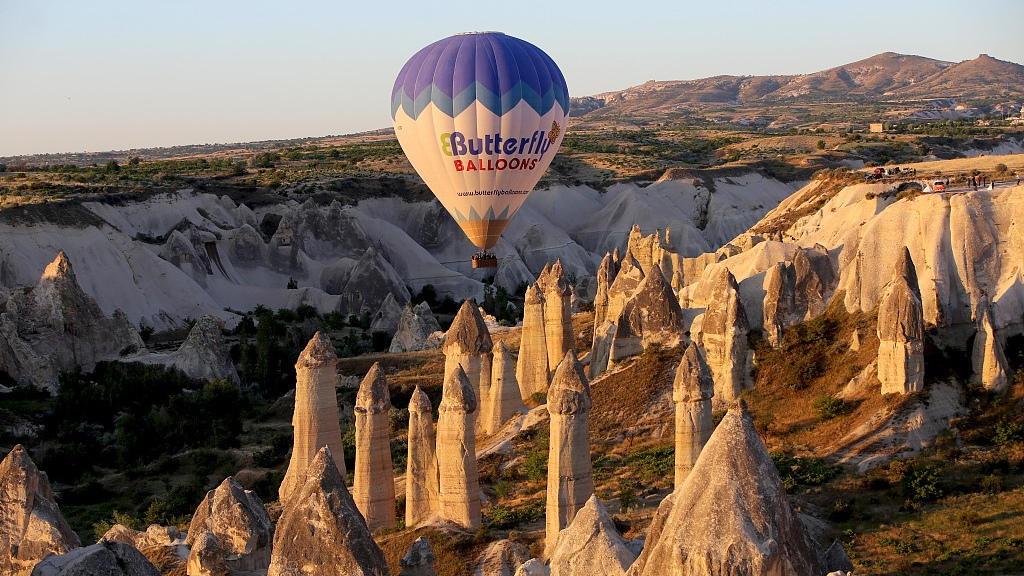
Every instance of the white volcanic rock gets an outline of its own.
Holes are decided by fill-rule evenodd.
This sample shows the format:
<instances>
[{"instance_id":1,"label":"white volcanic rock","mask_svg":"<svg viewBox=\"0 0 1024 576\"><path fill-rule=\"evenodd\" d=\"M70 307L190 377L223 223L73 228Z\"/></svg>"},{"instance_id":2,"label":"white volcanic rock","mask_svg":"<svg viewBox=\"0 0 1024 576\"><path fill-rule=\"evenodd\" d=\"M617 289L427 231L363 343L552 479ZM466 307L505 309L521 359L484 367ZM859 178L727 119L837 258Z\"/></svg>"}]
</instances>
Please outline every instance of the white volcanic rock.
<instances>
[{"instance_id":1,"label":"white volcanic rock","mask_svg":"<svg viewBox=\"0 0 1024 576\"><path fill-rule=\"evenodd\" d=\"M680 338L684 327L684 320L678 299L662 273L660 264L654 263L624 306L616 322L617 328L612 345L610 357L613 362L641 352L652 343L669 343Z\"/></svg>"},{"instance_id":2,"label":"white volcanic rock","mask_svg":"<svg viewBox=\"0 0 1024 576\"><path fill-rule=\"evenodd\" d=\"M77 549L58 555L50 555L37 564L31 572L32 576L160 576L160 573L146 557L133 546L118 541L103 541L87 547Z\"/></svg>"},{"instance_id":3,"label":"white volcanic rock","mask_svg":"<svg viewBox=\"0 0 1024 576\"><path fill-rule=\"evenodd\" d=\"M712 398L714 394L714 383L709 369L698 347L692 341L686 349L676 372L673 388L673 400L675 404L675 472L674 487L678 490L692 469L713 431L712 410Z\"/></svg>"},{"instance_id":4,"label":"white volcanic rock","mask_svg":"<svg viewBox=\"0 0 1024 576\"><path fill-rule=\"evenodd\" d=\"M980 300L978 307L978 327L973 349L972 357L974 373L974 379L982 384L986 389L999 393L1005 392L1009 387L1008 364L1000 341L992 325L992 315L986 297Z\"/></svg>"},{"instance_id":5,"label":"white volcanic rock","mask_svg":"<svg viewBox=\"0 0 1024 576\"><path fill-rule=\"evenodd\" d=\"M791 267L784 262L779 262L768 269L765 275L764 284L765 295L763 302L763 328L766 334L767 341L775 348L781 347L782 342L783 330L793 322L793 312L795 308L795 280Z\"/></svg>"},{"instance_id":6,"label":"white volcanic rock","mask_svg":"<svg viewBox=\"0 0 1024 576\"><path fill-rule=\"evenodd\" d=\"M434 568L435 556L426 537L420 536L411 546L406 555L400 559L401 571L398 576L436 576L436 572Z\"/></svg>"},{"instance_id":7,"label":"white volcanic rock","mask_svg":"<svg viewBox=\"0 0 1024 576\"><path fill-rule=\"evenodd\" d=\"M248 267L265 264L267 260L267 246L257 229L257 225L246 223L234 231L229 240L227 253L234 265Z\"/></svg>"},{"instance_id":8,"label":"white volcanic rock","mask_svg":"<svg viewBox=\"0 0 1024 576\"><path fill-rule=\"evenodd\" d=\"M557 365L566 352L575 348L572 328L571 299L571 288L566 278L565 272L561 262L556 260L553 265L546 265L538 279L537 285L543 294L544 320L545 337L549 367Z\"/></svg>"},{"instance_id":9,"label":"white volcanic rock","mask_svg":"<svg viewBox=\"0 0 1024 576\"><path fill-rule=\"evenodd\" d=\"M224 322L214 316L204 316L198 320L186 339L175 353L171 355L171 365L190 377L202 380L227 380L238 384L240 379L222 334Z\"/></svg>"},{"instance_id":10,"label":"white volcanic rock","mask_svg":"<svg viewBox=\"0 0 1024 576\"><path fill-rule=\"evenodd\" d=\"M408 408L410 415L408 431L408 460L406 476L406 526L412 528L430 517L437 507L439 493L438 482L438 470L435 452L436 445L431 403L429 398L418 385L412 394Z\"/></svg>"},{"instance_id":11,"label":"white volcanic rock","mask_svg":"<svg viewBox=\"0 0 1024 576\"><path fill-rule=\"evenodd\" d=\"M492 373L492 381L489 389L490 399L485 405L487 412L482 412L479 417L481 431L485 434L494 434L507 421L525 407L521 395L520 387L516 378L516 364L504 342L499 342L493 355Z\"/></svg>"},{"instance_id":12,"label":"white volcanic rock","mask_svg":"<svg viewBox=\"0 0 1024 576\"><path fill-rule=\"evenodd\" d=\"M596 291L593 303L594 305L594 326L600 326L607 319L608 301L608 291L617 271L616 264L612 259L611 253L606 253L598 269L596 280Z\"/></svg>"},{"instance_id":13,"label":"white volcanic rock","mask_svg":"<svg viewBox=\"0 0 1024 576\"><path fill-rule=\"evenodd\" d=\"M922 391L924 387L924 322L916 271L908 249L905 249L893 272L894 276L879 299L877 330L879 340L878 367L878 377L882 384L882 394L896 393L903 394Z\"/></svg>"},{"instance_id":14,"label":"white volcanic rock","mask_svg":"<svg viewBox=\"0 0 1024 576\"><path fill-rule=\"evenodd\" d=\"M546 528L545 551L549 557L557 542L559 531L569 525L594 492L594 487L589 438L589 413L592 403L590 386L582 366L570 350L555 369L548 395L547 404L550 420L550 431L546 504Z\"/></svg>"},{"instance_id":15,"label":"white volcanic rock","mask_svg":"<svg viewBox=\"0 0 1024 576\"><path fill-rule=\"evenodd\" d=\"M0 570L13 576L25 575L32 571L33 566L48 554L63 554L80 546L79 538L72 530L58 509L46 474L38 469L25 450L19 443L0 463Z\"/></svg>"},{"instance_id":16,"label":"white volcanic rock","mask_svg":"<svg viewBox=\"0 0 1024 576\"><path fill-rule=\"evenodd\" d=\"M481 526L481 510L479 480L476 458L475 423L478 404L473 387L461 366L456 365L445 377L437 427L436 456L438 467L439 491L437 512L445 520L469 530L475 530Z\"/></svg>"},{"instance_id":17,"label":"white volcanic rock","mask_svg":"<svg viewBox=\"0 0 1024 576\"><path fill-rule=\"evenodd\" d=\"M268 576L318 576L326 574L342 574L354 576L388 576L390 573L382 552L376 543L350 495L329 448L325 447L320 449L304 474L303 480L292 499L287 501L276 527Z\"/></svg>"},{"instance_id":18,"label":"white volcanic rock","mask_svg":"<svg viewBox=\"0 0 1024 576\"><path fill-rule=\"evenodd\" d=\"M538 558L531 558L516 569L514 576L549 576L550 572L550 569L544 561Z\"/></svg>"},{"instance_id":19,"label":"white volcanic rock","mask_svg":"<svg viewBox=\"0 0 1024 576\"><path fill-rule=\"evenodd\" d=\"M144 531L138 531L128 528L121 524L115 524L101 537L99 541L117 541L131 545L140 550L149 547L159 547L176 548L179 544L184 545L184 535L176 526L163 526L155 524L151 525Z\"/></svg>"},{"instance_id":20,"label":"white volcanic rock","mask_svg":"<svg viewBox=\"0 0 1024 576\"><path fill-rule=\"evenodd\" d=\"M627 251L620 264L620 268L617 273L608 290L608 306L605 319L614 321L619 318L623 308L645 277L645 273L631 253Z\"/></svg>"},{"instance_id":21,"label":"white volcanic rock","mask_svg":"<svg viewBox=\"0 0 1024 576\"><path fill-rule=\"evenodd\" d=\"M356 454L352 495L357 507L362 514L370 530L392 525L396 519L394 475L390 447L390 421L389 414L391 406L388 383L378 363L374 363L360 385L355 402L355 434Z\"/></svg>"},{"instance_id":22,"label":"white volcanic rock","mask_svg":"<svg viewBox=\"0 0 1024 576\"><path fill-rule=\"evenodd\" d=\"M273 527L266 510L256 494L243 488L232 477L228 477L214 490L208 492L192 517L185 542L191 549L188 564L188 576L203 576L217 573L221 567L236 571L255 571L264 570L269 566L273 539Z\"/></svg>"},{"instance_id":23,"label":"white volcanic rock","mask_svg":"<svg viewBox=\"0 0 1024 576\"><path fill-rule=\"evenodd\" d=\"M344 314L354 314L359 315L365 312L375 313L382 305L388 294L392 294L396 302L403 305L411 299L404 282L394 269L372 245L363 254L352 270L340 294L338 310Z\"/></svg>"},{"instance_id":24,"label":"white volcanic rock","mask_svg":"<svg viewBox=\"0 0 1024 576\"><path fill-rule=\"evenodd\" d=\"M396 331L390 345L389 351L393 353L433 349L441 346L440 337L444 335L437 321L426 302L422 302L413 307L409 302L403 308L398 322Z\"/></svg>"},{"instance_id":25,"label":"white volcanic rock","mask_svg":"<svg viewBox=\"0 0 1024 576\"><path fill-rule=\"evenodd\" d=\"M536 393L545 393L548 387L549 375L544 310L544 297L542 291L534 285L529 285L526 290L524 302L524 313L516 375L521 391L522 399L528 400Z\"/></svg>"},{"instance_id":26,"label":"white volcanic rock","mask_svg":"<svg viewBox=\"0 0 1024 576\"><path fill-rule=\"evenodd\" d=\"M461 367L473 390L474 406L474 417L478 406L480 413L485 413L489 410L493 343L487 326L476 302L468 299L462 304L447 333L442 349L445 356L445 375L450 374L457 366Z\"/></svg>"},{"instance_id":27,"label":"white volcanic rock","mask_svg":"<svg viewBox=\"0 0 1024 576\"><path fill-rule=\"evenodd\" d=\"M403 313L403 307L397 303L393 294L388 292L382 304L373 317L370 327L370 332L382 331L393 337L398 329L400 319Z\"/></svg>"},{"instance_id":28,"label":"white volcanic rock","mask_svg":"<svg viewBox=\"0 0 1024 576\"><path fill-rule=\"evenodd\" d=\"M570 525L560 532L549 562L551 576L569 576L580 574L595 576L623 576L637 557L616 529L607 511L595 495L592 495L584 506L578 512Z\"/></svg>"},{"instance_id":29,"label":"white volcanic rock","mask_svg":"<svg viewBox=\"0 0 1024 576\"><path fill-rule=\"evenodd\" d=\"M6 371L19 383L30 384L55 394L57 386L56 373L49 368L51 360L55 370L70 370L78 366L90 371L98 361L115 359L145 349L142 340L126 316L118 310L111 316L105 315L94 299L84 292L78 283L72 265L62 250L45 270L36 284L12 295L6 304L5 321L10 323L3 331L7 343L6 354L0 352L0 360L9 359L11 363L0 367ZM35 354L22 355L26 344Z\"/></svg>"},{"instance_id":30,"label":"white volcanic rock","mask_svg":"<svg viewBox=\"0 0 1024 576\"><path fill-rule=\"evenodd\" d=\"M741 400L740 406L729 411L708 442L689 476L667 505L667 514L653 522L643 553L629 573L635 576L691 575L724 576L825 574L825 568L813 540L794 512L782 486L781 479Z\"/></svg>"},{"instance_id":31,"label":"white volcanic rock","mask_svg":"<svg viewBox=\"0 0 1024 576\"><path fill-rule=\"evenodd\" d=\"M279 490L279 499L284 504L302 484L306 469L322 447L326 446L338 454L337 463L339 472L343 478L346 472L336 392L338 383L337 364L338 360L332 343L324 333L318 332L299 356L296 366L296 382L295 405L292 422L294 442L289 466Z\"/></svg>"},{"instance_id":32,"label":"white volcanic rock","mask_svg":"<svg viewBox=\"0 0 1024 576\"><path fill-rule=\"evenodd\" d=\"M530 559L530 551L522 544L504 539L491 542L484 551L474 571L474 576L514 576L518 567Z\"/></svg>"},{"instance_id":33,"label":"white volcanic rock","mask_svg":"<svg viewBox=\"0 0 1024 576\"><path fill-rule=\"evenodd\" d=\"M706 361L713 375L715 386L715 403L722 405L736 400L747 384L747 358L749 347L747 339L749 325L735 278L727 268L721 268L718 273L712 298L704 315L700 336L705 351Z\"/></svg>"}]
</instances>

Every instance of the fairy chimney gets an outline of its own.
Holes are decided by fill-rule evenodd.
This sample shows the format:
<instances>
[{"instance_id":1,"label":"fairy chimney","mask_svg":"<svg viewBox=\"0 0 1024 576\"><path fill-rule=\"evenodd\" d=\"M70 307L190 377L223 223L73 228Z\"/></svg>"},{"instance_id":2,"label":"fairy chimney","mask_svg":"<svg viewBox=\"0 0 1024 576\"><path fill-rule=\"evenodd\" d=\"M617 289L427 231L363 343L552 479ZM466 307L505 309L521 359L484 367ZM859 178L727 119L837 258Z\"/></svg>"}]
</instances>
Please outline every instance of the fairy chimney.
<instances>
[{"instance_id":1,"label":"fairy chimney","mask_svg":"<svg viewBox=\"0 0 1024 576\"><path fill-rule=\"evenodd\" d=\"M490 396L489 401L485 405L488 411L480 415L481 427L482 432L489 435L494 433L514 415L520 411L524 406L519 385L516 379L515 364L509 351L505 344L501 342L497 346L493 355L492 376L492 382L489 391Z\"/></svg>"},{"instance_id":2,"label":"fairy chimney","mask_svg":"<svg viewBox=\"0 0 1024 576\"><path fill-rule=\"evenodd\" d=\"M436 448L439 482L438 512L443 519L470 530L475 530L480 527L481 519L480 489L476 459L475 421L478 405L474 390L461 366L457 364L445 377L437 427L437 441Z\"/></svg>"},{"instance_id":3,"label":"fairy chimney","mask_svg":"<svg viewBox=\"0 0 1024 576\"><path fill-rule=\"evenodd\" d=\"M738 284L730 271L724 265L719 271L712 291L713 295L705 312L701 331L707 364L713 375L715 390L715 402L725 404L735 401L744 387L746 380L746 369L749 346L747 338L749 327L747 316L739 296Z\"/></svg>"},{"instance_id":4,"label":"fairy chimney","mask_svg":"<svg viewBox=\"0 0 1024 576\"><path fill-rule=\"evenodd\" d=\"M492 355L493 344L486 324L475 301L467 298L463 303L447 333L442 350L445 356L445 374L450 374L456 365L461 366L474 392L474 400L480 404L480 413L486 413L486 404L489 400L489 388L491 383Z\"/></svg>"},{"instance_id":5,"label":"fairy chimney","mask_svg":"<svg viewBox=\"0 0 1024 576\"><path fill-rule=\"evenodd\" d=\"M709 369L698 347L690 342L677 369L673 387L673 400L675 404L675 490L679 489L695 463L703 447L707 442L713 430L712 413L712 398L714 394L714 383Z\"/></svg>"},{"instance_id":6,"label":"fairy chimney","mask_svg":"<svg viewBox=\"0 0 1024 576\"><path fill-rule=\"evenodd\" d=\"M406 478L406 526L411 528L426 520L437 509L438 493L438 472L435 454L435 435L432 417L432 406L429 398L418 385L412 394L408 408L410 415L408 434L408 460Z\"/></svg>"},{"instance_id":7,"label":"fairy chimney","mask_svg":"<svg viewBox=\"0 0 1024 576\"><path fill-rule=\"evenodd\" d=\"M526 290L524 304L524 316L516 375L523 400L529 400L533 394L546 392L550 378L545 331L544 298L541 290L534 285L529 285Z\"/></svg>"},{"instance_id":8,"label":"fairy chimney","mask_svg":"<svg viewBox=\"0 0 1024 576\"><path fill-rule=\"evenodd\" d=\"M570 350L556 368L548 395L547 407L550 417L550 429L546 515L546 555L550 555L557 541L558 533L572 522L576 514L586 503L594 491L589 439L589 413L592 401L590 387L582 366Z\"/></svg>"},{"instance_id":9,"label":"fairy chimney","mask_svg":"<svg viewBox=\"0 0 1024 576\"><path fill-rule=\"evenodd\" d=\"M924 331L923 312L916 271L908 250L905 246L895 268L893 279L885 286L879 299L877 330L879 340L878 367L878 377L882 384L882 394L896 393L906 394L924 390Z\"/></svg>"},{"instance_id":10,"label":"fairy chimney","mask_svg":"<svg viewBox=\"0 0 1024 576\"><path fill-rule=\"evenodd\" d=\"M572 329L571 302L572 292L559 259L538 278L537 283L544 296L544 316L548 363L549 367L556 366L566 352L575 347Z\"/></svg>"},{"instance_id":11,"label":"fairy chimney","mask_svg":"<svg viewBox=\"0 0 1024 576\"><path fill-rule=\"evenodd\" d=\"M356 506L363 515L370 530L394 524L396 516L394 478L390 448L390 422L389 413L391 406L387 381L378 363L374 363L360 385L355 402L355 465L352 495Z\"/></svg>"},{"instance_id":12,"label":"fairy chimney","mask_svg":"<svg viewBox=\"0 0 1024 576\"><path fill-rule=\"evenodd\" d=\"M294 441L290 463L279 490L279 499L283 504L302 483L306 469L321 448L327 445L336 456L335 462L343 478L346 473L336 391L338 381L337 368L338 359L330 339L323 332L317 332L300 355L295 366L296 376L295 406L292 420Z\"/></svg>"}]
</instances>

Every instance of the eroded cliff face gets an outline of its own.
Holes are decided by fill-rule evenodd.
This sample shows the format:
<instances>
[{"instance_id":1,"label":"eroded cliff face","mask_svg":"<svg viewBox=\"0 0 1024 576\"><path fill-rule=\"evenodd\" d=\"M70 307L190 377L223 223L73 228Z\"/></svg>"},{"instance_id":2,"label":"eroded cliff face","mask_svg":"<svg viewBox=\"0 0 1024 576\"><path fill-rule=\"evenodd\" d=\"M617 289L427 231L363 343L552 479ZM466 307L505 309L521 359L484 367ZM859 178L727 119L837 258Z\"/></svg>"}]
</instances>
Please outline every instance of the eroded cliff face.
<instances>
[{"instance_id":1,"label":"eroded cliff face","mask_svg":"<svg viewBox=\"0 0 1024 576\"><path fill-rule=\"evenodd\" d=\"M144 346L140 336L123 312L116 310L113 315L106 315L94 299L83 291L68 257L62 250L48 266L35 284L11 295L0 318L0 367L20 384L38 387L55 394L57 389L57 373L80 366L89 371L99 361L117 359L138 353Z\"/></svg>"}]
</instances>

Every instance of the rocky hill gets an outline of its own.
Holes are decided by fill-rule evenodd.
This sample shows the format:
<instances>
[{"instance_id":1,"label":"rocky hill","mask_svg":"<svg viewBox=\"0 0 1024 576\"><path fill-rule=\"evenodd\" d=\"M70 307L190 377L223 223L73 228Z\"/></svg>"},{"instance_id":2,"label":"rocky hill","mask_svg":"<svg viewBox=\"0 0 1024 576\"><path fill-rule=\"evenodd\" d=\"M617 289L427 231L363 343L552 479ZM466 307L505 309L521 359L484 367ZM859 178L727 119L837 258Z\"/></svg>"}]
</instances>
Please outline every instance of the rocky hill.
<instances>
[{"instance_id":1,"label":"rocky hill","mask_svg":"<svg viewBox=\"0 0 1024 576\"><path fill-rule=\"evenodd\" d=\"M574 100L573 115L594 119L610 116L647 116L670 115L714 105L766 105L774 103L792 104L797 103L868 101L921 100L948 98L963 100L986 98L1002 100L1019 100L1024 97L1024 66L985 55L958 64L924 57L887 52L866 59L809 74L766 76L721 76L685 81L651 81L642 85Z\"/></svg>"}]
</instances>

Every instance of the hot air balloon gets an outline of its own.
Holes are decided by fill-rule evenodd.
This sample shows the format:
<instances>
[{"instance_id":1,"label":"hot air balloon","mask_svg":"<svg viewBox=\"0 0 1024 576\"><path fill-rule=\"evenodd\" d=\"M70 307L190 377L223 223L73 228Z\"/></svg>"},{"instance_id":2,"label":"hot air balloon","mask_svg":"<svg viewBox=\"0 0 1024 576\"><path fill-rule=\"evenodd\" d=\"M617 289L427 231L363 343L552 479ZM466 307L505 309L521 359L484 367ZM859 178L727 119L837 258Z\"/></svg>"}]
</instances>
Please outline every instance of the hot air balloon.
<instances>
[{"instance_id":1,"label":"hot air balloon","mask_svg":"<svg viewBox=\"0 0 1024 576\"><path fill-rule=\"evenodd\" d=\"M411 164L480 252L473 257L473 268L497 266L497 261L490 251L497 243L501 233L549 166L564 137L569 105L568 90L560 70L548 55L528 42L495 31L460 34L435 42L416 53L400 71L392 92L392 119L397 138Z\"/></svg>"}]
</instances>

